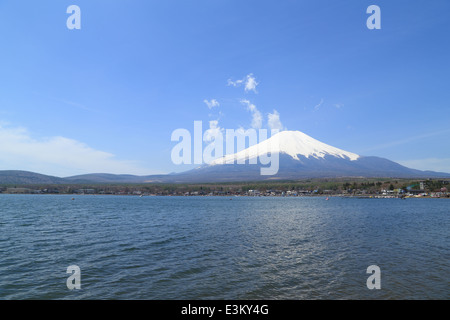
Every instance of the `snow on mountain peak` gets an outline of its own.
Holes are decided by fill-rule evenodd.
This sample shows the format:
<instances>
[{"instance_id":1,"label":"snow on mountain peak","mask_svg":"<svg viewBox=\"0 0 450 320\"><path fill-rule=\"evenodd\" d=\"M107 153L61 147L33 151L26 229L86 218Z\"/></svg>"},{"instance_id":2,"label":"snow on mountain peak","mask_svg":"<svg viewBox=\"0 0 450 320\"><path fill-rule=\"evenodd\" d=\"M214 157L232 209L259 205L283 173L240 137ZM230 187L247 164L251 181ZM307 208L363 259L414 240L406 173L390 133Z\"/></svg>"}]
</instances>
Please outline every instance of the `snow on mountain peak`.
<instances>
[{"instance_id":1,"label":"snow on mountain peak","mask_svg":"<svg viewBox=\"0 0 450 320\"><path fill-rule=\"evenodd\" d=\"M348 152L334 147L321 142L299 131L282 131L270 137L270 138L237 153L226 155L225 157L214 160L211 164L233 163L235 160L252 159L266 154L270 151L272 153L286 154L299 161L299 155L307 158L311 157L318 158L323 158L328 155L345 159L346 157L352 161L357 160L360 156L354 153Z\"/></svg>"},{"instance_id":2,"label":"snow on mountain peak","mask_svg":"<svg viewBox=\"0 0 450 320\"><path fill-rule=\"evenodd\" d=\"M298 159L298 155L302 155L307 158L311 157L322 158L328 155L343 158L348 158L351 160L358 160L359 155L339 149L321 142L299 131L282 131L270 138L270 139L274 139L274 144L279 146L279 153L285 153L291 156L295 159Z\"/></svg>"}]
</instances>

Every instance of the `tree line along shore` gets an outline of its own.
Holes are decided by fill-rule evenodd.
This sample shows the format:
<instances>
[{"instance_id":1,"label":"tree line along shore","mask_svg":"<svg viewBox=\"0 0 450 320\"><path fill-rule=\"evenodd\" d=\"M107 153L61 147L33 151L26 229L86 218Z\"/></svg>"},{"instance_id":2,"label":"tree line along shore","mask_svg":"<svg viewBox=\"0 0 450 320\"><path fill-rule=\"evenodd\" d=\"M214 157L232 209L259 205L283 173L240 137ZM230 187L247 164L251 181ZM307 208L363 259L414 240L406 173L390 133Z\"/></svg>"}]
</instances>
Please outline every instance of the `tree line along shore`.
<instances>
[{"instance_id":1,"label":"tree line along shore","mask_svg":"<svg viewBox=\"0 0 450 320\"><path fill-rule=\"evenodd\" d=\"M436 197L443 198L450 197L450 179L433 179L421 180L385 178L381 179L358 179L307 179L299 181L275 181L227 183L163 184L75 184L69 185L65 184L57 185L0 185L0 193L7 194L88 194L109 195L164 196L230 196L234 195L241 196L313 196L328 195L374 197Z\"/></svg>"}]
</instances>

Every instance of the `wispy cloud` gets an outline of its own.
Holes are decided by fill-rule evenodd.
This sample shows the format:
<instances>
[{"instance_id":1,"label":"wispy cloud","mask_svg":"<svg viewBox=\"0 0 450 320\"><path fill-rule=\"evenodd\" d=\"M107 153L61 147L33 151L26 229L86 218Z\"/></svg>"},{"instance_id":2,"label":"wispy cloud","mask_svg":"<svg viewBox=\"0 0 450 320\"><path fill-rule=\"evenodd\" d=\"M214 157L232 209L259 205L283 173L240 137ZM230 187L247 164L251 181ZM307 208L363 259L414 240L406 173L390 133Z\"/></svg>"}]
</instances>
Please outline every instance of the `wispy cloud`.
<instances>
[{"instance_id":1,"label":"wispy cloud","mask_svg":"<svg viewBox=\"0 0 450 320\"><path fill-rule=\"evenodd\" d=\"M324 107L324 102L325 102L324 98L321 98L320 102L313 107L314 112L315 111L317 111L323 108L321 107ZM328 103L327 104L326 106L331 107L331 106L337 109L342 109L344 106L344 104L340 103L336 103L332 104Z\"/></svg>"},{"instance_id":2,"label":"wispy cloud","mask_svg":"<svg viewBox=\"0 0 450 320\"><path fill-rule=\"evenodd\" d=\"M215 107L219 107L220 106L219 102L215 99L212 99L209 101L205 99L203 102L207 105L209 109L211 109Z\"/></svg>"},{"instance_id":3,"label":"wispy cloud","mask_svg":"<svg viewBox=\"0 0 450 320\"><path fill-rule=\"evenodd\" d=\"M228 86L238 87L244 84L244 88L245 92L254 91L252 92L257 93L256 88L259 83L257 82L255 76L254 78L253 74L248 74L245 78L234 81L230 79L228 79Z\"/></svg>"},{"instance_id":4,"label":"wispy cloud","mask_svg":"<svg viewBox=\"0 0 450 320\"><path fill-rule=\"evenodd\" d=\"M221 133L223 133L224 129L219 126L219 124L218 120L212 120L210 121L209 122L209 129L205 131L204 138L205 141L208 142L212 141L213 139Z\"/></svg>"},{"instance_id":5,"label":"wispy cloud","mask_svg":"<svg viewBox=\"0 0 450 320\"><path fill-rule=\"evenodd\" d=\"M228 79L228 86L238 87L239 86L243 84L244 80L240 79L242 80L238 80L234 81L230 79Z\"/></svg>"},{"instance_id":6,"label":"wispy cloud","mask_svg":"<svg viewBox=\"0 0 450 320\"><path fill-rule=\"evenodd\" d=\"M273 113L269 113L268 116L268 124L269 128L273 130L277 130L281 131L285 130L285 129L280 120L280 115L277 110L274 110Z\"/></svg>"},{"instance_id":7,"label":"wispy cloud","mask_svg":"<svg viewBox=\"0 0 450 320\"><path fill-rule=\"evenodd\" d=\"M9 169L26 170L44 173L62 177L72 175L88 173L126 173L142 175L146 174L150 174L149 170L140 167L138 163L132 161L118 160L113 154L92 148L85 144L76 140L58 136L42 139L33 138L31 134L27 129L20 127L0 126L0 167Z\"/></svg>"},{"instance_id":8,"label":"wispy cloud","mask_svg":"<svg viewBox=\"0 0 450 320\"><path fill-rule=\"evenodd\" d=\"M420 135L412 136L408 137L408 138L391 141L390 141L386 143L374 146L363 150L364 152L369 151L384 149L385 149L417 141L423 139L431 137L450 133L450 129L445 129L447 130L442 130L433 132L425 133Z\"/></svg>"},{"instance_id":9,"label":"wispy cloud","mask_svg":"<svg viewBox=\"0 0 450 320\"><path fill-rule=\"evenodd\" d=\"M407 167L420 170L428 170L440 172L450 173L450 158L428 158L424 159L406 160L395 161Z\"/></svg>"},{"instance_id":10,"label":"wispy cloud","mask_svg":"<svg viewBox=\"0 0 450 320\"><path fill-rule=\"evenodd\" d=\"M251 127L255 129L259 129L263 126L262 125L263 118L261 113L254 104L253 104L248 100L245 99L241 100L241 102L242 104L247 106L247 109L251 112L252 116Z\"/></svg>"},{"instance_id":11,"label":"wispy cloud","mask_svg":"<svg viewBox=\"0 0 450 320\"><path fill-rule=\"evenodd\" d=\"M314 110L316 111L320 109L324 102L324 101L323 97L320 102L316 105L314 106Z\"/></svg>"},{"instance_id":12,"label":"wispy cloud","mask_svg":"<svg viewBox=\"0 0 450 320\"><path fill-rule=\"evenodd\" d=\"M89 108L82 104L67 100L61 99L55 99L55 100L65 104L71 106L87 111L92 112L96 112L96 110Z\"/></svg>"},{"instance_id":13,"label":"wispy cloud","mask_svg":"<svg viewBox=\"0 0 450 320\"><path fill-rule=\"evenodd\" d=\"M65 99L58 98L53 96L46 95L36 92L32 92L35 94L50 100L73 107L83 110L91 112L97 112L97 110L90 108L82 104L72 101Z\"/></svg>"}]
</instances>

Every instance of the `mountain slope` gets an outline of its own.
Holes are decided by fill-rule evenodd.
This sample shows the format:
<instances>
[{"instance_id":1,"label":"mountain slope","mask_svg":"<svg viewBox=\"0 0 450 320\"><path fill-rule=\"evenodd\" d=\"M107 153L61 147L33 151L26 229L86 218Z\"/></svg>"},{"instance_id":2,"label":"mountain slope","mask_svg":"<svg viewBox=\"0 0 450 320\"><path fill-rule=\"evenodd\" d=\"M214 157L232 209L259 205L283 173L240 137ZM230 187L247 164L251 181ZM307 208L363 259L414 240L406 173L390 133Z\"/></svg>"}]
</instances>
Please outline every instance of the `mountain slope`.
<instances>
[{"instance_id":1,"label":"mountain slope","mask_svg":"<svg viewBox=\"0 0 450 320\"><path fill-rule=\"evenodd\" d=\"M21 185L28 184L62 184L65 180L61 178L40 174L32 172L25 171L11 170L4 171L0 171L0 184L10 185L15 184Z\"/></svg>"},{"instance_id":2,"label":"mountain slope","mask_svg":"<svg viewBox=\"0 0 450 320\"><path fill-rule=\"evenodd\" d=\"M64 178L65 181L73 183L140 183L143 181L143 177L133 175L123 174L115 174L99 173L90 174L80 175L69 177Z\"/></svg>"},{"instance_id":3,"label":"mountain slope","mask_svg":"<svg viewBox=\"0 0 450 320\"><path fill-rule=\"evenodd\" d=\"M210 164L171 177L172 181L181 182L191 181L200 182L214 182L253 180L269 180L280 179L287 180L309 178L367 177L422 178L449 178L450 174L430 171L422 171L408 168L384 158L362 156L327 145L299 131L283 131L260 143L234 154L217 159ZM274 176L264 176L260 174L261 164L257 165L248 164L252 159L257 160L267 155L270 150L272 155L279 155L279 170ZM238 164L239 161L247 164Z\"/></svg>"},{"instance_id":4,"label":"mountain slope","mask_svg":"<svg viewBox=\"0 0 450 320\"><path fill-rule=\"evenodd\" d=\"M362 156L327 145L299 131L283 131L260 143L234 154L217 159L210 164L201 166L195 169L180 173L165 175L142 176L109 174L103 173L82 175L64 178L60 178L22 171L0 171L0 184L65 184L86 183L94 184L141 183L180 183L229 182L271 180L292 180L310 178L379 177L402 178L450 178L450 174L430 171L422 171L408 168L387 159L369 156ZM261 175L260 168L269 166L261 164L261 157L267 156L269 150L273 159L279 156L279 169L275 175ZM257 164L249 164L250 160L255 160Z\"/></svg>"},{"instance_id":5,"label":"mountain slope","mask_svg":"<svg viewBox=\"0 0 450 320\"><path fill-rule=\"evenodd\" d=\"M276 175L260 175L260 165L243 164L228 164L209 166L205 166L185 172L166 177L159 182L183 183L192 182L227 182L273 180L294 180L312 178L334 178L361 177L372 178L382 177L401 178L418 178L422 179L431 178L450 178L450 174L428 171L422 171L408 168L386 159L375 157L361 157L354 161L328 156L320 159L314 158L308 158L301 156L296 160L288 155L284 154L279 154L280 168Z\"/></svg>"}]
</instances>

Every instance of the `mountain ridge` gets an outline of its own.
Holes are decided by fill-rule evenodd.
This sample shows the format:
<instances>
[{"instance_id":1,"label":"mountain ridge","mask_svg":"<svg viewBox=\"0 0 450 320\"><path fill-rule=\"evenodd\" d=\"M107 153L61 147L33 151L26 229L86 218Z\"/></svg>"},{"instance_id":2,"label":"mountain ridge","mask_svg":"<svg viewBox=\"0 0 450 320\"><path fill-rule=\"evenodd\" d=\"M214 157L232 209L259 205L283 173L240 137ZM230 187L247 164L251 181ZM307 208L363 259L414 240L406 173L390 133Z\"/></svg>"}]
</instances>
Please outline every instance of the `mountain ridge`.
<instances>
[{"instance_id":1,"label":"mountain ridge","mask_svg":"<svg viewBox=\"0 0 450 320\"><path fill-rule=\"evenodd\" d=\"M450 178L450 173L417 170L406 167L387 159L373 156L363 156L334 147L317 140L299 131L282 131L269 138L234 154L230 154L194 169L179 173L174 173L163 175L156 175L140 176L125 174L94 173L61 178L27 171L11 170L0 171L0 184L81 184L85 183L98 184L137 183L187 183L228 182L286 180L295 180L311 178L418 178L422 179L431 178ZM257 160L270 153L271 157L278 156L279 164L278 171L273 175L260 175L261 162ZM248 164L252 159L257 164Z\"/></svg>"}]
</instances>

